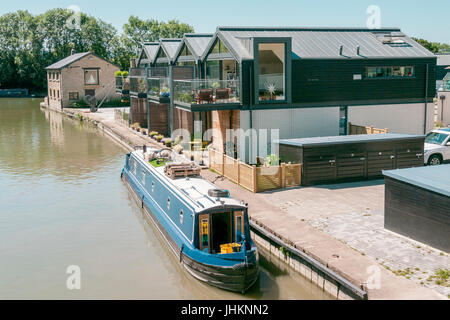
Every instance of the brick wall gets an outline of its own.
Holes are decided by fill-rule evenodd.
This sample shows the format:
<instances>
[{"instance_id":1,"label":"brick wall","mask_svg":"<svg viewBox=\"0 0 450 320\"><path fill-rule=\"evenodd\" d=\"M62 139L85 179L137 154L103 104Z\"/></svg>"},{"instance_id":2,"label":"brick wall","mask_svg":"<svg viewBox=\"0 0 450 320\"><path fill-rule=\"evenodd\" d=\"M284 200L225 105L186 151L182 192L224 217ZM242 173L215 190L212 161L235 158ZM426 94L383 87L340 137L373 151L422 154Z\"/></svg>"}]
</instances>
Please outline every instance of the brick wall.
<instances>
[{"instance_id":1,"label":"brick wall","mask_svg":"<svg viewBox=\"0 0 450 320\"><path fill-rule=\"evenodd\" d=\"M118 67L92 54L90 54L62 69L61 70L61 92L60 94L62 106L67 107L71 105L74 101L69 99L69 92L78 92L79 100L84 98L86 89L95 90L95 94L98 101L100 101L106 95L112 99L118 99L121 97L115 93L115 72L120 70ZM98 85L86 85L84 77L84 68L98 68Z\"/></svg>"}]
</instances>

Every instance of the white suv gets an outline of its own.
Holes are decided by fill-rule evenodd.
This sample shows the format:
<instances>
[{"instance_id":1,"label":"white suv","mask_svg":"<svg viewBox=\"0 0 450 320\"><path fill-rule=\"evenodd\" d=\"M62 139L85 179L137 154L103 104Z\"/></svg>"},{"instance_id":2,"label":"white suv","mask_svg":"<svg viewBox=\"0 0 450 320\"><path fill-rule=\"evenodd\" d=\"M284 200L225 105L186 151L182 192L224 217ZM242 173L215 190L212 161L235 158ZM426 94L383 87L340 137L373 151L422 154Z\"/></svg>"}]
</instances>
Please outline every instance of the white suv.
<instances>
[{"instance_id":1,"label":"white suv","mask_svg":"<svg viewBox=\"0 0 450 320\"><path fill-rule=\"evenodd\" d=\"M432 131L428 133L425 139L424 154L424 160L425 164L432 165L437 165L441 164L446 161L450 160L450 128L440 128Z\"/></svg>"}]
</instances>

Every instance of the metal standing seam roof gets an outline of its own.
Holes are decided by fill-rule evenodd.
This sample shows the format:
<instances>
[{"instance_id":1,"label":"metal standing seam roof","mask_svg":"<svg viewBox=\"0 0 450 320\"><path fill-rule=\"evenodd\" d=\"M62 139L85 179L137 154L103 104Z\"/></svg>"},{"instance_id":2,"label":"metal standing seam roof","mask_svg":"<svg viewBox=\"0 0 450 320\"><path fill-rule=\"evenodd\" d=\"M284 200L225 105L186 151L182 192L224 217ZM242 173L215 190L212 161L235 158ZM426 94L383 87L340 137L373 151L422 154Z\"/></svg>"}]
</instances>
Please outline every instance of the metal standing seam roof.
<instances>
[{"instance_id":1,"label":"metal standing seam roof","mask_svg":"<svg viewBox=\"0 0 450 320\"><path fill-rule=\"evenodd\" d=\"M383 175L424 189L450 197L450 164L443 164L445 165L433 166L429 166L383 171Z\"/></svg>"},{"instance_id":2,"label":"metal standing seam roof","mask_svg":"<svg viewBox=\"0 0 450 320\"><path fill-rule=\"evenodd\" d=\"M216 32L231 48L239 60L246 59L253 59L253 53L246 47L245 42L254 38L261 37L287 37L292 39L292 53L301 58L338 58L342 59L355 58L416 58L420 57L433 58L436 56L409 37L403 34L398 28L380 29L354 28L288 28L218 27ZM403 40L404 44L400 45L386 44L379 37L390 36ZM340 46L343 46L343 54L340 56ZM357 55L357 46L360 46L360 55Z\"/></svg>"},{"instance_id":3,"label":"metal standing seam roof","mask_svg":"<svg viewBox=\"0 0 450 320\"><path fill-rule=\"evenodd\" d=\"M181 43L181 40L183 39L170 39L166 38L168 39L160 39L160 45L163 49L170 61L173 61L175 57L175 55Z\"/></svg>"},{"instance_id":4,"label":"metal standing seam roof","mask_svg":"<svg viewBox=\"0 0 450 320\"><path fill-rule=\"evenodd\" d=\"M183 39L183 43L186 43L188 47L191 51L195 57L196 59L200 59L204 53L208 46L213 36L213 34L185 34L184 38ZM182 46L182 44L179 49L180 51ZM179 52L178 50L177 55L178 57Z\"/></svg>"},{"instance_id":5,"label":"metal standing seam roof","mask_svg":"<svg viewBox=\"0 0 450 320\"><path fill-rule=\"evenodd\" d=\"M148 60L153 61L155 57L157 54L159 47L159 42L147 42L143 44L143 49L145 52L147 56Z\"/></svg>"},{"instance_id":6,"label":"metal standing seam roof","mask_svg":"<svg viewBox=\"0 0 450 320\"><path fill-rule=\"evenodd\" d=\"M450 66L450 53L446 54L438 54L436 55L437 59L437 66Z\"/></svg>"},{"instance_id":7,"label":"metal standing seam roof","mask_svg":"<svg viewBox=\"0 0 450 320\"><path fill-rule=\"evenodd\" d=\"M51 69L53 70L56 69L61 69L84 57L92 53L90 52L84 52L82 53L76 53L69 56L63 59L62 59L55 63L45 68L48 70Z\"/></svg>"},{"instance_id":8,"label":"metal standing seam roof","mask_svg":"<svg viewBox=\"0 0 450 320\"><path fill-rule=\"evenodd\" d=\"M278 144L294 146L298 147L313 146L334 145L339 144L357 143L366 142L381 142L386 141L401 140L411 138L426 138L422 135L399 134L391 133L387 133L385 134L370 134L354 135L338 136L316 137L307 138L289 139L281 139L276 141Z\"/></svg>"}]
</instances>

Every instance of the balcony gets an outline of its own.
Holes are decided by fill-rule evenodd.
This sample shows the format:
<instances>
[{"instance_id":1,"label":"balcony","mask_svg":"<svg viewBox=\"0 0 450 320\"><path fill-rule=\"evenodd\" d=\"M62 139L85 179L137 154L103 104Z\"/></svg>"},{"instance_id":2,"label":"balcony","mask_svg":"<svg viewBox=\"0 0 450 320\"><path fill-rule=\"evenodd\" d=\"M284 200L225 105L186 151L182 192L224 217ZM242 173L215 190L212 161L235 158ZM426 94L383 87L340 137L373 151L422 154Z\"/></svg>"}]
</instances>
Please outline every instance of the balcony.
<instances>
[{"instance_id":1,"label":"balcony","mask_svg":"<svg viewBox=\"0 0 450 320\"><path fill-rule=\"evenodd\" d=\"M240 80L224 80L208 79L206 80L174 80L174 103L183 108L187 108L191 111L222 110L238 109L241 105L240 86Z\"/></svg>"},{"instance_id":2,"label":"balcony","mask_svg":"<svg viewBox=\"0 0 450 320\"><path fill-rule=\"evenodd\" d=\"M129 95L130 87L129 78L127 77L117 76L115 80L116 88L116 93L122 95Z\"/></svg>"},{"instance_id":3,"label":"balcony","mask_svg":"<svg viewBox=\"0 0 450 320\"><path fill-rule=\"evenodd\" d=\"M169 103L170 101L170 82L169 78L165 77L161 78L162 77L149 77L148 80L148 84L149 88L148 93L148 98L151 100L161 103Z\"/></svg>"},{"instance_id":4,"label":"balcony","mask_svg":"<svg viewBox=\"0 0 450 320\"><path fill-rule=\"evenodd\" d=\"M136 98L146 98L147 96L146 79L146 69L144 68L134 68L130 69L130 77L129 75L130 83L130 96Z\"/></svg>"}]
</instances>

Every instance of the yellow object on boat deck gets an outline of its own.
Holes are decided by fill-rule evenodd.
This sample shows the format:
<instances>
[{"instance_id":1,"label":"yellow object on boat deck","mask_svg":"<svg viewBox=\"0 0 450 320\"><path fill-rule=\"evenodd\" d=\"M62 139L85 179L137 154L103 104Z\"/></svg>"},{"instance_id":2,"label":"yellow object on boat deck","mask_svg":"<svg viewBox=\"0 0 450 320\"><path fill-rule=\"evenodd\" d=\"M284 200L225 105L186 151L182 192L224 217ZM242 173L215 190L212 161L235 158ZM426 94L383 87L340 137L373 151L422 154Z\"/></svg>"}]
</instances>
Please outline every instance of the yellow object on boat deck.
<instances>
[{"instance_id":1,"label":"yellow object on boat deck","mask_svg":"<svg viewBox=\"0 0 450 320\"><path fill-rule=\"evenodd\" d=\"M221 252L219 253L224 254L236 252L239 252L241 247L241 244L235 243L227 243L229 244L224 244L220 245Z\"/></svg>"}]
</instances>

